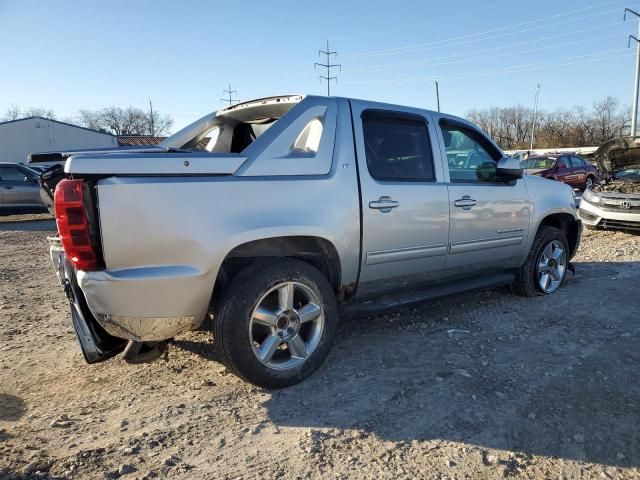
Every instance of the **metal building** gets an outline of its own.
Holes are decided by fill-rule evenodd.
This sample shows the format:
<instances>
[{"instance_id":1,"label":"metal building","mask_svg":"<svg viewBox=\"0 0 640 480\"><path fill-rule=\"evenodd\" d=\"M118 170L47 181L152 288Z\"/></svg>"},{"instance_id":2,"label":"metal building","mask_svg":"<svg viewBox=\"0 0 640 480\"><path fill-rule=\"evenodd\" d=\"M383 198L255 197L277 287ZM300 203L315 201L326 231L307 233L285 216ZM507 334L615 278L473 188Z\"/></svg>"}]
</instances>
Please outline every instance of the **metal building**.
<instances>
[{"instance_id":1,"label":"metal building","mask_svg":"<svg viewBox=\"0 0 640 480\"><path fill-rule=\"evenodd\" d=\"M0 123L0 162L7 162L26 163L28 155L32 153L62 150L70 150L90 148L118 147L118 138L113 135L42 117L29 117Z\"/></svg>"}]
</instances>

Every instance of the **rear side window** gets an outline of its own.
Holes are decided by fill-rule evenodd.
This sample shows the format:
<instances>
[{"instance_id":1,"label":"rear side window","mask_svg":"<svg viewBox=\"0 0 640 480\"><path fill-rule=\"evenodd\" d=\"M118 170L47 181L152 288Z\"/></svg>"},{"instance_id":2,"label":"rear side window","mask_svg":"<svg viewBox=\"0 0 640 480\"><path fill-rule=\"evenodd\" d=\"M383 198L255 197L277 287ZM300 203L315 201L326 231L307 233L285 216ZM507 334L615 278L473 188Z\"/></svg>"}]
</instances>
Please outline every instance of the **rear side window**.
<instances>
[{"instance_id":1,"label":"rear side window","mask_svg":"<svg viewBox=\"0 0 640 480\"><path fill-rule=\"evenodd\" d=\"M381 180L424 181L435 181L433 158L426 121L420 116L392 112L376 111L365 111L362 117L366 159L369 172L374 179Z\"/></svg>"}]
</instances>

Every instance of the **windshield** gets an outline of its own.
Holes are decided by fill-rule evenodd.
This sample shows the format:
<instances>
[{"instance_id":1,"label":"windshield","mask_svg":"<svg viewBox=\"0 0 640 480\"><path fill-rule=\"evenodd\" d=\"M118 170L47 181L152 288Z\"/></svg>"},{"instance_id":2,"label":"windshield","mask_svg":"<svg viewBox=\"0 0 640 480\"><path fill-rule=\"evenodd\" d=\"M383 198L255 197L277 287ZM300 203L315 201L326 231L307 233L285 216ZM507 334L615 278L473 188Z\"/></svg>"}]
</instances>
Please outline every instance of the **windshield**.
<instances>
[{"instance_id":1,"label":"windshield","mask_svg":"<svg viewBox=\"0 0 640 480\"><path fill-rule=\"evenodd\" d=\"M528 169L547 169L553 167L556 161L556 159L552 157L544 157L542 158L531 158L520 163L520 167Z\"/></svg>"}]
</instances>

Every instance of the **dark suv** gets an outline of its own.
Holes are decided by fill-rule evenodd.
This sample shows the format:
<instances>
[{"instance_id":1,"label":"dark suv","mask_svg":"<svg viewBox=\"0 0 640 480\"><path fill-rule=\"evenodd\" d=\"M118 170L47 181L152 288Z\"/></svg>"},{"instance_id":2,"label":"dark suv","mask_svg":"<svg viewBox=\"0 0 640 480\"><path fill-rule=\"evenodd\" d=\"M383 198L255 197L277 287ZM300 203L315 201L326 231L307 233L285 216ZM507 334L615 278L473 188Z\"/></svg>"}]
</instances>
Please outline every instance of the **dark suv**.
<instances>
[{"instance_id":1,"label":"dark suv","mask_svg":"<svg viewBox=\"0 0 640 480\"><path fill-rule=\"evenodd\" d=\"M532 156L522 162L520 167L524 168L526 173L560 181L580 190L584 190L591 187L596 181L599 175L596 167L575 154L549 154Z\"/></svg>"}]
</instances>

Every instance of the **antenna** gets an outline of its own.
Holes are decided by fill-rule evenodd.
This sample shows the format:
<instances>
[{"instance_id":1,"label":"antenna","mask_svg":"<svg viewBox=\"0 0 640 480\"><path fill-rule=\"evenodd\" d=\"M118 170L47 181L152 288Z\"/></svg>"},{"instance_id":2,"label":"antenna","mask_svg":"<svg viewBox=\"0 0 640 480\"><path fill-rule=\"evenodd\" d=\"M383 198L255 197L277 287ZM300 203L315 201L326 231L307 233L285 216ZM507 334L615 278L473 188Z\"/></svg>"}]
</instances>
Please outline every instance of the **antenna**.
<instances>
[{"instance_id":1,"label":"antenna","mask_svg":"<svg viewBox=\"0 0 640 480\"><path fill-rule=\"evenodd\" d=\"M238 99L233 97L234 94L237 95L237 91L231 89L231 85L232 84L228 83L228 89L223 90L223 94L227 94L229 98L221 98L220 101L222 102L226 102L230 105L233 103L238 101Z\"/></svg>"},{"instance_id":2,"label":"antenna","mask_svg":"<svg viewBox=\"0 0 640 480\"><path fill-rule=\"evenodd\" d=\"M326 55L326 63L315 63L313 68L320 67L326 68L326 76L320 75L320 80L326 80L327 84L327 96L330 96L330 84L331 80L335 80L337 84L337 76L331 76L331 68L338 68L341 72L341 64L331 64L331 56L337 56L337 51L331 51L329 47L329 40L327 39L326 51L324 50L319 50L319 56Z\"/></svg>"}]
</instances>

